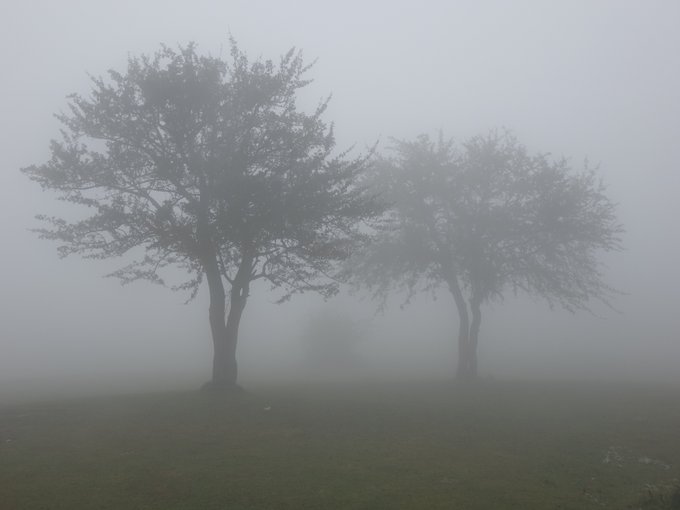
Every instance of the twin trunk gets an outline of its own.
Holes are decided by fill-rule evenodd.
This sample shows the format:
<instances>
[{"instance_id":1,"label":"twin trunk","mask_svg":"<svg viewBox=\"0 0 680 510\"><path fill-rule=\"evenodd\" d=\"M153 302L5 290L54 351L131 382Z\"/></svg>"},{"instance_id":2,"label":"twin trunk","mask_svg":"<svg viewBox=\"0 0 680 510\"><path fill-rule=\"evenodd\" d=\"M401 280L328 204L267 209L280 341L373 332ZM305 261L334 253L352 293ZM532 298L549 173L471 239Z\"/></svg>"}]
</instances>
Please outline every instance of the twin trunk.
<instances>
[{"instance_id":1,"label":"twin trunk","mask_svg":"<svg viewBox=\"0 0 680 510\"><path fill-rule=\"evenodd\" d=\"M204 388L216 390L237 388L237 378L238 374L236 356L239 327L243 310L246 304L249 288L249 281L244 275L241 269L232 283L230 292L229 311L225 322L226 296L222 278L216 262L205 265L205 272L210 294L209 318L214 349L212 379ZM247 268L248 275L250 272L250 262L244 260L241 266Z\"/></svg>"},{"instance_id":2,"label":"twin trunk","mask_svg":"<svg viewBox=\"0 0 680 510\"><path fill-rule=\"evenodd\" d=\"M233 287L231 293L229 311L225 325L225 302L224 298L216 303L211 301L209 312L212 337L214 348L213 365L211 386L216 389L227 389L236 387L238 372L236 358L236 350L238 338L238 333L241 317L246 301L246 296L241 288Z\"/></svg>"},{"instance_id":3,"label":"twin trunk","mask_svg":"<svg viewBox=\"0 0 680 510\"><path fill-rule=\"evenodd\" d=\"M479 333L481 322L481 301L475 294L470 300L470 308L472 319L470 321L470 313L468 310L468 306L457 279L452 279L449 283L449 288L454 298L458 312L459 320L458 347L458 362L456 376L460 379L465 379L467 380L476 378L478 374L477 351Z\"/></svg>"}]
</instances>

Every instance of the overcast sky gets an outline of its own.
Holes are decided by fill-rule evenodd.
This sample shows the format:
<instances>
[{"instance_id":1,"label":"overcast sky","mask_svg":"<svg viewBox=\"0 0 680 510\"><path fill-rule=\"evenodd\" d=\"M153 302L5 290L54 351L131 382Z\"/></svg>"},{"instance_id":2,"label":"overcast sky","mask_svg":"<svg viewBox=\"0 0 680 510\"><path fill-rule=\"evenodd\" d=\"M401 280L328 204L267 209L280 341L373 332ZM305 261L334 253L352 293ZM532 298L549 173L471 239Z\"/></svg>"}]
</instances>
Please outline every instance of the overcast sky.
<instances>
[{"instance_id":1,"label":"overcast sky","mask_svg":"<svg viewBox=\"0 0 680 510\"><path fill-rule=\"evenodd\" d=\"M195 41L202 52L227 56L229 33L249 55L276 59L293 45L303 50L308 61L319 59L309 75L315 79L299 100L312 108L322 96L334 94L326 119L334 122L340 147L389 146L389 137L408 138L441 130L459 140L497 126L508 127L533 151L569 156L577 167L586 157L597 164L626 228L625 252L607 256L609 282L627 293L615 302L620 313L600 308L595 315L550 311L544 303L511 298L486 310L480 341L480 372L496 376L613 377L680 379L680 268L679 206L680 180L680 1L345 1L24 1L4 0L0 7L0 113L0 228L2 233L0 315L0 382L19 378L112 375L144 371L204 373L208 378L211 352L205 295L185 307L184 296L142 282L125 287L101 276L117 266L115 261L58 260L56 246L27 231L37 225L33 215L59 211L56 201L18 171L26 165L43 163L49 156L49 140L58 136L59 125L52 115L65 108L68 93L89 91L89 75L102 75L110 68L123 70L128 55L153 52L163 43L174 45ZM451 298L443 292L438 300L422 299L401 311L397 303L386 315L373 318L373 304L347 297L325 304L309 296L278 307L265 291L254 295L245 313L239 350L243 377L271 369L291 345L310 314L322 309L345 309L355 317L372 321L375 339L365 352L381 355L389 367L423 366L440 372L453 365L455 312Z\"/></svg>"}]
</instances>

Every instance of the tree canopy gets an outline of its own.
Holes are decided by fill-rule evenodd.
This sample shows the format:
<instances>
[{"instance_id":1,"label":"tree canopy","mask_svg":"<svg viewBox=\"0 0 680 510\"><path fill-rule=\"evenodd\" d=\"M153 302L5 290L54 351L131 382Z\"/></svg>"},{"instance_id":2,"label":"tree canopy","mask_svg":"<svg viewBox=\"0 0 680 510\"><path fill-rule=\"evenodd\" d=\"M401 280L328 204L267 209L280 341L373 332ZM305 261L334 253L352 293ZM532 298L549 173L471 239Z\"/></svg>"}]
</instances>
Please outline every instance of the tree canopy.
<instances>
[{"instance_id":1,"label":"tree canopy","mask_svg":"<svg viewBox=\"0 0 680 510\"><path fill-rule=\"evenodd\" d=\"M309 83L302 54L292 49L276 63L270 60L250 61L232 40L230 60L199 54L193 44L175 49L164 46L153 56L130 57L126 72L109 71L107 78L93 78L90 96L70 95L69 112L58 116L63 125L61 140L51 142L51 159L45 164L28 167L22 170L45 189L56 191L61 199L86 207L90 214L77 221L41 216L47 225L39 231L44 238L59 241L62 256L75 253L92 258L115 257L131 253L144 254L113 273L124 282L144 279L163 284L162 268L171 266L183 268L190 277L178 287L196 293L204 278L210 291L210 320L215 350L212 387L230 387L236 384L235 350L239 323L253 280L262 279L284 291L283 298L307 289L329 294L336 290L335 282L321 279L334 262L347 256L347 247L357 235L357 223L375 214L380 207L360 182L369 157L349 158L347 153L336 154L333 129L322 120L328 101L322 101L311 115L297 110L297 93Z\"/></svg>"},{"instance_id":2,"label":"tree canopy","mask_svg":"<svg viewBox=\"0 0 680 510\"><path fill-rule=\"evenodd\" d=\"M444 285L453 295L460 320L458 373L462 376L475 376L477 371L476 351L481 320L481 303L500 298L508 291L533 294L573 311L587 308L593 299L606 300L615 291L604 282L598 257L599 252L619 249L622 229L616 219L615 208L593 170L588 168L576 173L566 159L553 160L546 154L533 155L508 132L493 131L485 135L476 136L459 145L440 137L436 142L424 135L413 141L395 141L392 155L376 165L373 182L381 197L392 205L378 226L376 238L350 264L354 277L384 297L394 287L405 287L410 295L419 290L435 290Z\"/></svg>"}]
</instances>

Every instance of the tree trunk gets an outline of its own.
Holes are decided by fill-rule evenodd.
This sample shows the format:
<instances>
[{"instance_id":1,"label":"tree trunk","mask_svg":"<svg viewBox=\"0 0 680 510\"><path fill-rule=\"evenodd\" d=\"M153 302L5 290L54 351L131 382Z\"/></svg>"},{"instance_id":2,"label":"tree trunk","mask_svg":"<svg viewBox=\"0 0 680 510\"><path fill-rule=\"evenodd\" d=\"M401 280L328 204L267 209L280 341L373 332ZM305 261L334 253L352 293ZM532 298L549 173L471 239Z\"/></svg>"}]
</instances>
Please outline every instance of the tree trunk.
<instances>
[{"instance_id":1,"label":"tree trunk","mask_svg":"<svg viewBox=\"0 0 680 510\"><path fill-rule=\"evenodd\" d=\"M477 350L480 326L481 324L481 301L478 297L473 295L471 301L472 321L470 326L469 341L469 354L468 352L470 376L473 378L477 377L478 373L477 364Z\"/></svg>"},{"instance_id":2,"label":"tree trunk","mask_svg":"<svg viewBox=\"0 0 680 510\"><path fill-rule=\"evenodd\" d=\"M230 306L225 329L225 333L219 346L219 351L216 347L213 369L213 382L221 387L232 388L236 388L238 372L236 356L239 329L242 313L246 303L247 295L247 290L233 284L230 294Z\"/></svg>"},{"instance_id":3,"label":"tree trunk","mask_svg":"<svg viewBox=\"0 0 680 510\"><path fill-rule=\"evenodd\" d=\"M223 283L216 260L210 260L203 263L210 295L209 318L214 349L212 377L210 382L205 384L203 389L220 389L235 385L236 379L236 370L235 349L233 355L227 341L228 331L225 322L226 297Z\"/></svg>"},{"instance_id":4,"label":"tree trunk","mask_svg":"<svg viewBox=\"0 0 680 510\"><path fill-rule=\"evenodd\" d=\"M215 390L236 390L240 389L237 383L238 371L236 353L240 322L248 297L252 259L245 256L241 263L237 274L232 283L230 293L229 312L225 320L225 294L221 274L217 271L216 277L212 274L207 278L211 293L210 317L214 349L212 380L204 386L204 389ZM217 293L212 291L213 287L217 289ZM218 270L216 263L213 270ZM206 268L206 275L210 272ZM212 285L211 280L215 280Z\"/></svg>"},{"instance_id":5,"label":"tree trunk","mask_svg":"<svg viewBox=\"0 0 680 510\"><path fill-rule=\"evenodd\" d=\"M470 333L470 322L469 318L468 307L457 279L454 277L448 281L449 288L454 298L458 313L459 319L458 348L458 361L456 377L460 379L472 379L476 374L473 370L473 366L471 356Z\"/></svg>"},{"instance_id":6,"label":"tree trunk","mask_svg":"<svg viewBox=\"0 0 680 510\"><path fill-rule=\"evenodd\" d=\"M236 350L240 320L247 298L253 262L252 256L244 255L236 275L231 285L229 314L225 324L226 306L226 295L222 275L218 261L218 249L215 245L212 235L206 205L208 190L202 179L197 235L203 269L208 285L210 297L209 312L209 319L214 350L213 358L212 379L203 386L203 390L216 391L239 389L237 382L237 371Z\"/></svg>"}]
</instances>

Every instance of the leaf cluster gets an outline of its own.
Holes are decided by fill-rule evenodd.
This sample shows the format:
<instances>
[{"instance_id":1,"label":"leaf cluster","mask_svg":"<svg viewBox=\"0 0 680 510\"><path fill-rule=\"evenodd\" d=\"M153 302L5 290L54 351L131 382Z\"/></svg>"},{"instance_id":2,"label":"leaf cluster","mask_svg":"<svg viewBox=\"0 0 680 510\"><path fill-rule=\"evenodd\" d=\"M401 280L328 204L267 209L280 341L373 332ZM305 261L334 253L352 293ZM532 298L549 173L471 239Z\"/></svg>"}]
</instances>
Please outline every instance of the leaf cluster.
<instances>
[{"instance_id":1,"label":"leaf cluster","mask_svg":"<svg viewBox=\"0 0 680 510\"><path fill-rule=\"evenodd\" d=\"M370 155L350 159L347 153L334 155L334 130L321 119L329 101L322 101L311 114L297 110L296 96L309 82L301 53L292 49L276 63L270 60L250 61L232 40L230 60L199 55L193 44L175 49L163 46L154 56L130 57L125 74L111 70L106 78L93 77L90 96L70 95L68 112L58 116L63 125L62 138L51 143L51 158L46 164L27 167L22 171L44 188L56 192L60 199L88 208L91 214L78 221L42 216L46 226L38 230L44 238L60 241L60 255L76 253L91 258L118 257L140 248L144 255L112 274L125 282L141 279L164 283L159 270L169 265L182 267L192 276L178 287L195 293L203 277L205 265L217 260L222 277L229 281L265 279L288 294L311 288L327 293L334 291L334 284L318 283L318 277L329 269L333 261L344 258L355 237L357 222L376 213L378 206L359 178L370 161Z\"/></svg>"},{"instance_id":2,"label":"leaf cluster","mask_svg":"<svg viewBox=\"0 0 680 510\"><path fill-rule=\"evenodd\" d=\"M547 154L531 155L510 132L495 130L458 144L441 136L435 141L424 135L413 141L394 141L391 156L383 158L375 167L371 182L392 206L376 227L375 238L352 262L356 279L384 298L395 287L405 287L409 297L419 290L435 291L443 285L455 286L460 282L472 300L480 302L501 298L507 290L528 292L571 310L586 308L593 297L605 301L616 292L604 282L598 257L601 252L620 249L621 226L616 219L615 206L608 198L593 169L587 167L575 172L565 158L554 160Z\"/></svg>"}]
</instances>

